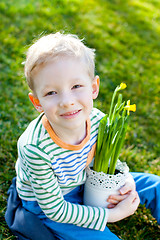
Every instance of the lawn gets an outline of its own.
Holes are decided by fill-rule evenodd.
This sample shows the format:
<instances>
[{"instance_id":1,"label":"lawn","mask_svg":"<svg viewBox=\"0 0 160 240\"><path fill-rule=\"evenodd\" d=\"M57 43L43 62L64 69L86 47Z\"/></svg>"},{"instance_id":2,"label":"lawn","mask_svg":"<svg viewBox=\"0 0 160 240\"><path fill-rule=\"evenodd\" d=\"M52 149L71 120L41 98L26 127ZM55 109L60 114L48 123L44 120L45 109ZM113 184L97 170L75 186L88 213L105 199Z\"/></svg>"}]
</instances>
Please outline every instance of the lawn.
<instances>
[{"instance_id":1,"label":"lawn","mask_svg":"<svg viewBox=\"0 0 160 240\"><path fill-rule=\"evenodd\" d=\"M6 207L7 191L12 179L15 175L15 170L14 168L17 156L17 140L32 119L38 115L33 108L28 98L28 88L24 78L22 62L25 60L25 53L29 45L40 36L54 32L59 31L67 33L77 34L80 38L84 38L84 42L89 46L96 49L96 74L100 75L101 83L100 94L94 105L107 113L109 108L112 93L115 87L122 82L126 83L128 87L123 93L125 98L131 99L131 103L136 103L137 107L136 113L132 114L124 146L121 155L121 160L126 161L129 166L131 171L140 171L154 173L160 175L160 113L159 109L160 103L160 6L160 0L56 0L52 1L46 0L41 0L37 1L31 0L2 0L0 3L0 17L1 21L0 26L0 66L1 70L0 77L0 168L0 183L1 187L0 204L0 239L16 239L9 230L4 220L4 215ZM147 240L160 239L160 228L150 213L144 206L140 206L134 215L124 220L114 224L109 224L111 230L124 240Z\"/></svg>"}]
</instances>

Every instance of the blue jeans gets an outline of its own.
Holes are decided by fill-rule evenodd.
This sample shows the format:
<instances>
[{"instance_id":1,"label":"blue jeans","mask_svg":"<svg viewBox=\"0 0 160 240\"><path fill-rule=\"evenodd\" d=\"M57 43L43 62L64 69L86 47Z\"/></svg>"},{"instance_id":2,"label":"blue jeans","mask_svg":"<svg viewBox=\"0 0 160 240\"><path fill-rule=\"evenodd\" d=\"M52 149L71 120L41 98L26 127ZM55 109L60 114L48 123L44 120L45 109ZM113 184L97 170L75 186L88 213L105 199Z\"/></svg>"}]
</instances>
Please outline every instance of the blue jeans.
<instances>
[{"instance_id":1,"label":"blue jeans","mask_svg":"<svg viewBox=\"0 0 160 240\"><path fill-rule=\"evenodd\" d=\"M145 204L146 208L150 209L153 216L154 217L157 219L158 224L160 224L160 176L155 175L151 174L141 173L131 173L135 181L136 185L136 189L139 195L141 204Z\"/></svg>"},{"instance_id":2,"label":"blue jeans","mask_svg":"<svg viewBox=\"0 0 160 240\"><path fill-rule=\"evenodd\" d=\"M22 200L23 207L29 211L37 215L40 220L50 229L54 232L57 239L70 240L99 240L117 240L119 239L116 235L111 232L107 226L103 232L99 231L80 227L70 224L61 223L55 222L47 218L40 208L36 201L35 202L27 201ZM152 174L138 173L131 173L136 183L136 188L139 194L141 204L146 204L146 207L151 209L152 214L157 220L160 225L160 177ZM64 196L65 200L73 203L82 204L83 196L83 186L80 186Z\"/></svg>"}]
</instances>

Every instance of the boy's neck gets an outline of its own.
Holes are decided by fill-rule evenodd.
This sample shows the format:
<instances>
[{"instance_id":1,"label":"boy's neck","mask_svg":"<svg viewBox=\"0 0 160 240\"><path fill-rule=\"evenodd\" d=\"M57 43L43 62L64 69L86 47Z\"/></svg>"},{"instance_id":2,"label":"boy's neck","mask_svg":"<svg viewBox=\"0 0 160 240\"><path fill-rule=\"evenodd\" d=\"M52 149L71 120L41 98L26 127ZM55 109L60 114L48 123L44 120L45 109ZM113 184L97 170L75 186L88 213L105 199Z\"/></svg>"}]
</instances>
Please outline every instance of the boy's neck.
<instances>
[{"instance_id":1,"label":"boy's neck","mask_svg":"<svg viewBox=\"0 0 160 240\"><path fill-rule=\"evenodd\" d=\"M84 139L86 136L86 123L85 123L80 127L82 128L77 128L70 130L71 129L66 129L64 128L62 132L62 129L58 129L51 125L53 130L54 130L55 133L61 140L62 141L67 144L73 145L77 145L81 143Z\"/></svg>"}]
</instances>

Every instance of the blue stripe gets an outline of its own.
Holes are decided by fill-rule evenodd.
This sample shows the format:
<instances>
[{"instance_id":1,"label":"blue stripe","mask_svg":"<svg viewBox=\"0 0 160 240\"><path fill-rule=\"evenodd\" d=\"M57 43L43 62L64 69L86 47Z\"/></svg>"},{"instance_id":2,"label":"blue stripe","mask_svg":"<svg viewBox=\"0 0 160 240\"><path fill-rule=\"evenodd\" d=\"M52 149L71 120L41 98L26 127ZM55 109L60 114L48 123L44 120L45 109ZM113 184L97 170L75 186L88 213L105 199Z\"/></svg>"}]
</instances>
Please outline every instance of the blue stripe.
<instances>
[{"instance_id":1,"label":"blue stripe","mask_svg":"<svg viewBox=\"0 0 160 240\"><path fill-rule=\"evenodd\" d=\"M81 156L76 156L82 154L82 157L90 152L91 149L95 143L95 141L91 144L93 145L89 145L89 144L83 149L82 150L82 151L77 153L73 153L69 155L68 155L65 157L60 157L56 159L56 162L52 162L52 165L54 165L58 163L58 164L62 164L64 163L59 163L59 161L63 161L72 157L74 156L76 157L71 160L67 162L65 162L65 164L69 164L75 161L75 159L81 158ZM91 139L93 140L96 136L95 136ZM87 150L86 151L86 152L83 151ZM90 149L87 149L88 148Z\"/></svg>"},{"instance_id":2,"label":"blue stripe","mask_svg":"<svg viewBox=\"0 0 160 240\"><path fill-rule=\"evenodd\" d=\"M63 166L62 168L60 165L59 169L61 169L63 173L64 172L65 173L70 173L71 172L72 174L73 171L76 172L76 170L82 166L83 165L84 165L85 161L86 163L86 158L84 158L83 160L82 158L81 164L79 164L76 168L72 168L74 167L74 164L71 168L71 166L67 167L69 166L65 167ZM65 171L65 172L64 171L65 168L69 168L66 170ZM69 170L70 169L72 170ZM83 167L84 167L84 166L83 166Z\"/></svg>"},{"instance_id":3,"label":"blue stripe","mask_svg":"<svg viewBox=\"0 0 160 240\"><path fill-rule=\"evenodd\" d=\"M65 164L67 168L68 166L71 167L75 165L75 162L77 164L81 162L76 160L82 159L82 160L87 158L87 156L89 152L88 150L86 153L85 153L81 156L76 156L75 158L68 162L64 162L67 158L63 158L65 159L61 158L57 159L57 163L61 166L62 166L63 169L63 164L65 167ZM59 161L63 161L63 162L59 162Z\"/></svg>"},{"instance_id":4,"label":"blue stripe","mask_svg":"<svg viewBox=\"0 0 160 240\"><path fill-rule=\"evenodd\" d=\"M77 173L77 169L84 167L83 168L85 167L83 166L86 161L86 159L85 159L81 162L82 163L75 168L76 169L71 169L71 167L68 167L72 170L66 170L65 172L62 170L66 167L62 167L58 166L57 168L53 169L57 175L58 174L64 173L64 175L66 175L67 174L68 176L68 173L71 173L69 172L73 173L74 170L74 174L71 174L70 175L75 176Z\"/></svg>"},{"instance_id":5,"label":"blue stripe","mask_svg":"<svg viewBox=\"0 0 160 240\"><path fill-rule=\"evenodd\" d=\"M59 178L59 183L64 184L65 184L69 181L72 180L76 181L74 180L78 180L74 178L75 175L72 176L74 177L70 177L66 179L66 177L67 177L71 175L64 175L66 176L62 176L64 177L62 178L63 177ZM76 175L80 173L82 170L81 168L77 173Z\"/></svg>"},{"instance_id":6,"label":"blue stripe","mask_svg":"<svg viewBox=\"0 0 160 240\"><path fill-rule=\"evenodd\" d=\"M90 147L90 146L89 142L85 147L86 148L83 148L80 152L76 152L66 156L66 157L60 159L66 159L78 154L80 155L81 154L88 148ZM72 149L71 152L73 152ZM63 155L63 152L62 153ZM56 156L56 155L55 154L55 156Z\"/></svg>"}]
</instances>

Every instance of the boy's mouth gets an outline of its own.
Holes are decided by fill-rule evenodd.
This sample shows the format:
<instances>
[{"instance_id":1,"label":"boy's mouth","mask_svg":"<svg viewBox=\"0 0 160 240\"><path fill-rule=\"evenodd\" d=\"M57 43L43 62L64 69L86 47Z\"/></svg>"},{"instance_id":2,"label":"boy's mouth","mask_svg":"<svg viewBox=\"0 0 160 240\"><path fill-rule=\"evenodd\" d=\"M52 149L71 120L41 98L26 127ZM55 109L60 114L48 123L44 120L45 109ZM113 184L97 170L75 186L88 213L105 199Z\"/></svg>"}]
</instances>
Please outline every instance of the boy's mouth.
<instances>
[{"instance_id":1,"label":"boy's mouth","mask_svg":"<svg viewBox=\"0 0 160 240\"><path fill-rule=\"evenodd\" d=\"M66 118L66 119L75 117L80 113L81 109L80 110L70 111L72 112L67 112L63 114L59 115L62 117Z\"/></svg>"}]
</instances>

